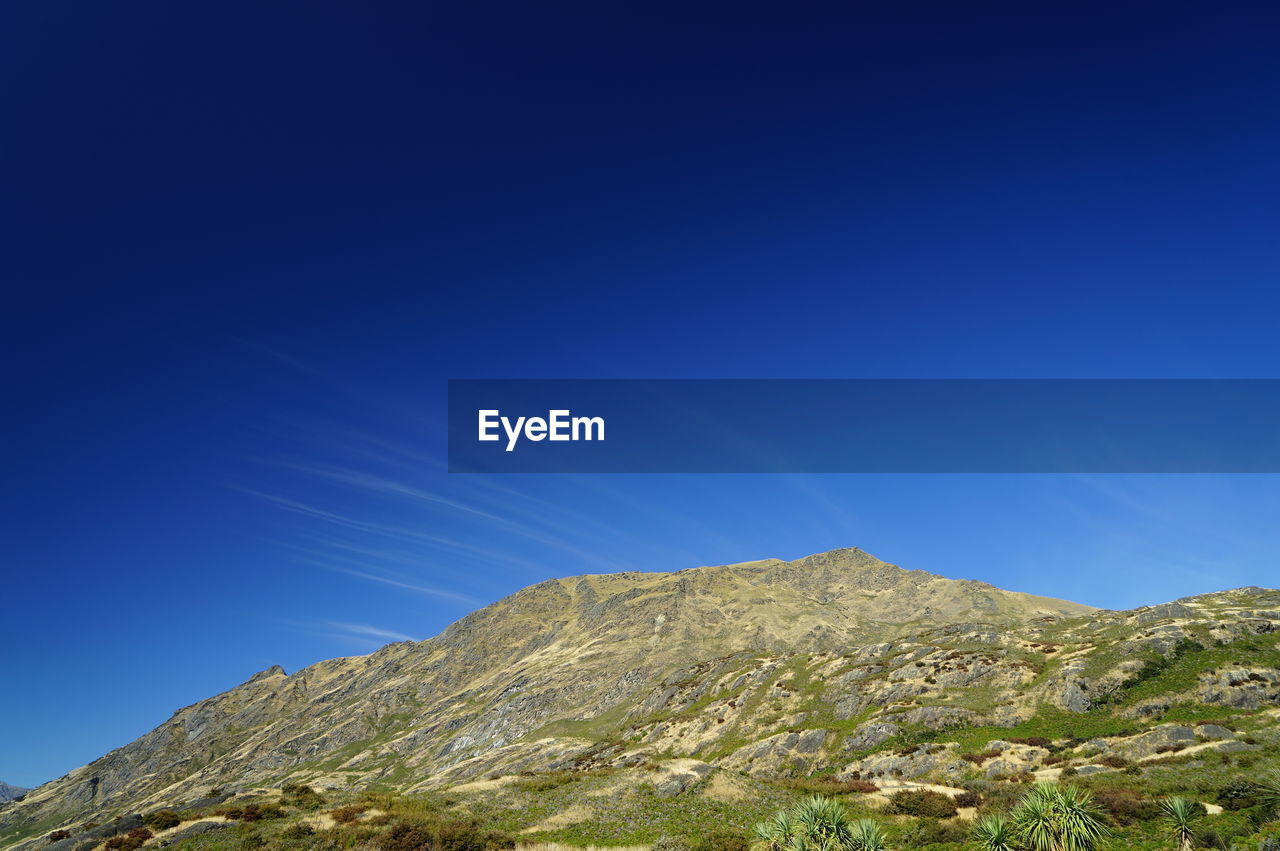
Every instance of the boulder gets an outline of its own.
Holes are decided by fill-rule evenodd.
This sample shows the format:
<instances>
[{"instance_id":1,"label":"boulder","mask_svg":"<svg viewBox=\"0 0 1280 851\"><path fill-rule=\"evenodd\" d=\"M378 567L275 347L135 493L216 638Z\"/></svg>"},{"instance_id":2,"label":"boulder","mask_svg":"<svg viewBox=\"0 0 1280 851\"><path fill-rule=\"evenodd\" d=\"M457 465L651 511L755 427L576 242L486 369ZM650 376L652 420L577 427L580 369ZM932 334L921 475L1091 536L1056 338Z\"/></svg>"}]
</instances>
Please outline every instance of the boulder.
<instances>
[{"instance_id":1,"label":"boulder","mask_svg":"<svg viewBox=\"0 0 1280 851\"><path fill-rule=\"evenodd\" d=\"M846 753L870 749L878 746L894 736L898 735L903 729L897 724L879 721L868 721L860 726L846 738L843 749Z\"/></svg>"},{"instance_id":2,"label":"boulder","mask_svg":"<svg viewBox=\"0 0 1280 851\"><path fill-rule=\"evenodd\" d=\"M230 822L201 821L193 824L165 837L158 843L162 848L186 839L224 829L232 826Z\"/></svg>"},{"instance_id":3,"label":"boulder","mask_svg":"<svg viewBox=\"0 0 1280 851\"><path fill-rule=\"evenodd\" d=\"M1141 759L1155 755L1170 748L1184 747L1197 743L1198 739L1194 729L1188 726L1169 724L1158 726L1150 730L1132 737L1111 740L1112 749L1123 756L1132 759Z\"/></svg>"},{"instance_id":4,"label":"boulder","mask_svg":"<svg viewBox=\"0 0 1280 851\"><path fill-rule=\"evenodd\" d=\"M679 760L670 773L655 781L654 785L656 794L660 797L672 797L680 795L697 785L714 771L715 767L710 764L694 760Z\"/></svg>"},{"instance_id":5,"label":"boulder","mask_svg":"<svg viewBox=\"0 0 1280 851\"><path fill-rule=\"evenodd\" d=\"M853 762L835 775L838 780L846 780L858 777L866 779L879 777L914 778L935 772L950 775L961 775L971 766L955 753L955 743L921 745L910 749L874 754Z\"/></svg>"},{"instance_id":6,"label":"boulder","mask_svg":"<svg viewBox=\"0 0 1280 851\"><path fill-rule=\"evenodd\" d=\"M1204 740L1218 740L1233 739L1235 736L1234 732L1222 726L1213 724L1203 724L1195 726L1195 731L1198 737Z\"/></svg>"}]
</instances>

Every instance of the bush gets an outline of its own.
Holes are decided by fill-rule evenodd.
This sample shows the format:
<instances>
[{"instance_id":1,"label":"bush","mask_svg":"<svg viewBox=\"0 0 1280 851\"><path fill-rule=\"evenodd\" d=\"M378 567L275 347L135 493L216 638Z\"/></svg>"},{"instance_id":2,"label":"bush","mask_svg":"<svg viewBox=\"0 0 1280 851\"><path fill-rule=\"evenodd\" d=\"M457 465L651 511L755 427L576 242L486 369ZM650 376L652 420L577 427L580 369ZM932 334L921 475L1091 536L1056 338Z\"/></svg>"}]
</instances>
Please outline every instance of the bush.
<instances>
[{"instance_id":1,"label":"bush","mask_svg":"<svg viewBox=\"0 0 1280 851\"><path fill-rule=\"evenodd\" d=\"M293 824L281 831L280 836L283 839L289 841L301 841L306 840L314 836L315 831L311 826L305 823L299 822Z\"/></svg>"},{"instance_id":2,"label":"bush","mask_svg":"<svg viewBox=\"0 0 1280 851\"><path fill-rule=\"evenodd\" d=\"M555 789L579 779L578 777L569 772L559 771L533 774L518 781L520 788L533 792L543 792Z\"/></svg>"},{"instance_id":3,"label":"bush","mask_svg":"<svg viewBox=\"0 0 1280 851\"><path fill-rule=\"evenodd\" d=\"M783 781L783 785L796 790L813 794L829 796L858 793L868 794L878 791L878 787L872 782L857 778L841 781L829 776L794 778Z\"/></svg>"},{"instance_id":4,"label":"bush","mask_svg":"<svg viewBox=\"0 0 1280 851\"><path fill-rule=\"evenodd\" d=\"M351 805L338 808L328 812L334 821L339 824L349 824L355 822L360 814L364 813L368 808L362 805Z\"/></svg>"},{"instance_id":5,"label":"bush","mask_svg":"<svg viewBox=\"0 0 1280 851\"><path fill-rule=\"evenodd\" d=\"M1249 819L1239 814L1224 814L1211 820L1211 827L1206 827L1197 832L1196 838L1198 847L1227 849L1237 846L1237 841L1244 839L1254 832L1255 826Z\"/></svg>"},{"instance_id":6,"label":"bush","mask_svg":"<svg viewBox=\"0 0 1280 851\"><path fill-rule=\"evenodd\" d=\"M426 848L435 851L488 851L492 849L509 849L515 846L514 840L500 832L481 828L473 823L444 821L431 823L424 822L418 823L401 820L392 824L389 830L377 840L377 846L385 851L421 851Z\"/></svg>"},{"instance_id":7,"label":"bush","mask_svg":"<svg viewBox=\"0 0 1280 851\"><path fill-rule=\"evenodd\" d=\"M1007 739L1012 743L1038 747L1048 749L1052 749L1052 741L1045 737L1034 736L1032 737L1019 737Z\"/></svg>"},{"instance_id":8,"label":"bush","mask_svg":"<svg viewBox=\"0 0 1280 851\"><path fill-rule=\"evenodd\" d=\"M983 800L981 793L972 790L968 790L955 796L953 800L955 804L958 808L975 808L981 805Z\"/></svg>"},{"instance_id":9,"label":"bush","mask_svg":"<svg viewBox=\"0 0 1280 851\"><path fill-rule=\"evenodd\" d=\"M950 796L930 790L903 790L890 796L886 813L943 819L954 817L957 813L956 803Z\"/></svg>"},{"instance_id":10,"label":"bush","mask_svg":"<svg viewBox=\"0 0 1280 851\"><path fill-rule=\"evenodd\" d=\"M307 785L294 783L289 783L282 786L283 799L286 804L305 810L318 810L324 803L324 798L311 787Z\"/></svg>"},{"instance_id":11,"label":"bush","mask_svg":"<svg viewBox=\"0 0 1280 851\"><path fill-rule=\"evenodd\" d=\"M284 816L284 812L279 806L271 804L247 804L243 808L237 807L219 809L215 811L215 815L219 815L231 820L239 820L247 822L255 822L261 820L280 818Z\"/></svg>"},{"instance_id":12,"label":"bush","mask_svg":"<svg viewBox=\"0 0 1280 851\"><path fill-rule=\"evenodd\" d=\"M1096 763L1116 769L1124 769L1130 767L1130 761L1120 756L1113 754L1109 754L1096 759Z\"/></svg>"},{"instance_id":13,"label":"bush","mask_svg":"<svg viewBox=\"0 0 1280 851\"><path fill-rule=\"evenodd\" d=\"M970 829L966 823L944 822L928 819L913 822L904 830L900 837L901 846L909 848L932 848L939 845L954 846L966 842L969 838Z\"/></svg>"},{"instance_id":14,"label":"bush","mask_svg":"<svg viewBox=\"0 0 1280 851\"><path fill-rule=\"evenodd\" d=\"M1125 788L1099 789L1095 794L1095 800L1111 817L1116 824L1121 826L1133 824L1137 822L1154 820L1160 817L1161 811L1159 803L1147 798L1137 790Z\"/></svg>"},{"instance_id":15,"label":"bush","mask_svg":"<svg viewBox=\"0 0 1280 851\"><path fill-rule=\"evenodd\" d=\"M651 844L651 851L692 851L690 843L685 839L681 837L661 836Z\"/></svg>"},{"instance_id":16,"label":"bush","mask_svg":"<svg viewBox=\"0 0 1280 851\"><path fill-rule=\"evenodd\" d=\"M750 840L744 833L727 828L714 828L695 839L690 845L690 851L747 851L750 847Z\"/></svg>"},{"instance_id":17,"label":"bush","mask_svg":"<svg viewBox=\"0 0 1280 851\"><path fill-rule=\"evenodd\" d=\"M1227 810L1234 811L1242 810L1256 806L1259 802L1258 794L1261 788L1255 783L1244 780L1235 780L1221 787L1217 794L1217 802Z\"/></svg>"},{"instance_id":18,"label":"bush","mask_svg":"<svg viewBox=\"0 0 1280 851\"><path fill-rule=\"evenodd\" d=\"M105 848L115 851L132 851L139 848L154 835L148 828L137 828L126 834L118 834L106 840Z\"/></svg>"},{"instance_id":19,"label":"bush","mask_svg":"<svg viewBox=\"0 0 1280 851\"><path fill-rule=\"evenodd\" d=\"M143 816L143 822L149 827L155 830L163 830L174 827L182 823L182 817L171 809L163 809Z\"/></svg>"},{"instance_id":20,"label":"bush","mask_svg":"<svg viewBox=\"0 0 1280 851\"><path fill-rule=\"evenodd\" d=\"M70 831L63 829L59 829L50 833L47 838L50 843L55 842L70 838L72 834Z\"/></svg>"}]
</instances>

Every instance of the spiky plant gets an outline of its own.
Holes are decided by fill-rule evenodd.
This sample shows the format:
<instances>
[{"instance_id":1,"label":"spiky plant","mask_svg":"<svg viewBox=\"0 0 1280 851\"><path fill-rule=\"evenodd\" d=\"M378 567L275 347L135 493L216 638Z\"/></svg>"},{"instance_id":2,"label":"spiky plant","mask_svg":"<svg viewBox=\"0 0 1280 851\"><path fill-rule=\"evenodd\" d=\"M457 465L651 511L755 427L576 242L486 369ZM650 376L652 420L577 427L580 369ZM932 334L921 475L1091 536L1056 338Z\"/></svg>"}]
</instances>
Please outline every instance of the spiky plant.
<instances>
[{"instance_id":1,"label":"spiky plant","mask_svg":"<svg viewBox=\"0 0 1280 851\"><path fill-rule=\"evenodd\" d=\"M878 823L868 818L862 818L853 824L853 851L886 851L886 838Z\"/></svg>"},{"instance_id":2,"label":"spiky plant","mask_svg":"<svg viewBox=\"0 0 1280 851\"><path fill-rule=\"evenodd\" d=\"M787 811L780 811L770 819L755 826L756 848L760 851L885 851L885 839L879 827L872 819L864 819L851 824L844 806L836 800L814 795Z\"/></svg>"},{"instance_id":3,"label":"spiky plant","mask_svg":"<svg viewBox=\"0 0 1280 851\"><path fill-rule=\"evenodd\" d=\"M1005 819L997 816L986 816L976 822L973 829L973 837L983 851L1016 851L1017 847L1016 843L1017 839L1013 825Z\"/></svg>"},{"instance_id":4,"label":"spiky plant","mask_svg":"<svg viewBox=\"0 0 1280 851\"><path fill-rule=\"evenodd\" d=\"M1161 802L1161 820L1179 851L1190 851L1194 846L1195 824L1201 814L1201 808L1196 802L1180 797L1168 797Z\"/></svg>"},{"instance_id":5,"label":"spiky plant","mask_svg":"<svg viewBox=\"0 0 1280 851\"><path fill-rule=\"evenodd\" d=\"M1280 814L1280 772L1271 772L1258 782L1258 793L1259 803L1267 810L1269 815L1273 818Z\"/></svg>"},{"instance_id":6,"label":"spiky plant","mask_svg":"<svg viewBox=\"0 0 1280 851\"><path fill-rule=\"evenodd\" d=\"M1036 785L1014 809L1011 819L1019 844L1030 851L1092 851L1106 831L1102 813L1089 792L1075 787L1042 783Z\"/></svg>"},{"instance_id":7,"label":"spiky plant","mask_svg":"<svg viewBox=\"0 0 1280 851\"><path fill-rule=\"evenodd\" d=\"M853 847L853 833L845 807L836 800L819 796L812 796L799 804L793 812L793 818L799 828L800 835L804 838L806 847L815 851L839 851Z\"/></svg>"},{"instance_id":8,"label":"spiky plant","mask_svg":"<svg viewBox=\"0 0 1280 851\"><path fill-rule=\"evenodd\" d=\"M785 851L792 848L797 835L796 826L792 820L789 811L781 810L771 818L754 826L754 834L757 840L756 847L762 851Z\"/></svg>"}]
</instances>

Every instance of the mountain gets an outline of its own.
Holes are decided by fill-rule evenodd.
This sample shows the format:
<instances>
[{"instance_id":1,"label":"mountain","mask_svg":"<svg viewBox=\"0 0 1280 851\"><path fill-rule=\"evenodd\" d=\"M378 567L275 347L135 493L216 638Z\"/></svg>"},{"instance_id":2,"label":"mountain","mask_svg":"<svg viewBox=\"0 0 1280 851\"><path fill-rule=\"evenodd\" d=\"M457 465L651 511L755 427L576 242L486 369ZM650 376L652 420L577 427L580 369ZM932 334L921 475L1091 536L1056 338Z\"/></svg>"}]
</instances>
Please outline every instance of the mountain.
<instances>
[{"instance_id":1,"label":"mountain","mask_svg":"<svg viewBox=\"0 0 1280 851\"><path fill-rule=\"evenodd\" d=\"M22 796L30 790L2 782L0 782L0 803L12 801Z\"/></svg>"},{"instance_id":2,"label":"mountain","mask_svg":"<svg viewBox=\"0 0 1280 851\"><path fill-rule=\"evenodd\" d=\"M1262 713L1280 705L1280 593L1259 588L1222 592L1128 612L1114 612L891 566L855 548L787 562L776 559L674 572L592 575L541 582L469 615L428 641L393 643L370 655L324 661L290 675L273 666L234 689L180 710L156 730L0 809L0 842L13 842L77 821L190 803L216 787L235 792L301 782L329 792L370 787L417 792L520 772L649 767L648 781L676 794L717 770L760 780L825 771L840 777L938 777L975 768L962 749L1001 742L1000 756L978 764L993 777L1049 770L1049 750L1004 738L1095 732L1093 747L1141 760L1165 747L1254 748L1228 732L1216 744L1188 726L1169 734L1159 722L1191 705L1222 712Z\"/></svg>"}]
</instances>

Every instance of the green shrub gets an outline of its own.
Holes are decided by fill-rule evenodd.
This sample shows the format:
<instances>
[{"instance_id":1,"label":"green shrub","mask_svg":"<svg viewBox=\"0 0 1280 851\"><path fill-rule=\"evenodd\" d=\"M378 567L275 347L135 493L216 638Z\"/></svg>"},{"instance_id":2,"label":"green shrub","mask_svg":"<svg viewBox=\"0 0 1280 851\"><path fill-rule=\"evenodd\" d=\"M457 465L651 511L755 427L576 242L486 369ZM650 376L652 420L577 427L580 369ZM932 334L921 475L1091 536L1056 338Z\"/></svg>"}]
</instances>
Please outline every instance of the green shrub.
<instances>
[{"instance_id":1,"label":"green shrub","mask_svg":"<svg viewBox=\"0 0 1280 851\"><path fill-rule=\"evenodd\" d=\"M143 821L147 826L155 830L163 830L174 827L182 823L182 817L170 809L164 809L153 812L144 816Z\"/></svg>"},{"instance_id":2,"label":"green shrub","mask_svg":"<svg viewBox=\"0 0 1280 851\"><path fill-rule=\"evenodd\" d=\"M337 824L349 824L355 822L359 816L369 808L363 805L349 805L331 810L329 814Z\"/></svg>"},{"instance_id":3,"label":"green shrub","mask_svg":"<svg viewBox=\"0 0 1280 851\"><path fill-rule=\"evenodd\" d=\"M661 836L651 844L651 851L692 851L689 841L682 837Z\"/></svg>"},{"instance_id":4,"label":"green shrub","mask_svg":"<svg viewBox=\"0 0 1280 851\"><path fill-rule=\"evenodd\" d=\"M1098 790L1093 797L1107 813L1116 825L1130 825L1138 822L1155 820L1160 817L1161 809L1159 802L1149 799L1137 790L1125 788L1112 788Z\"/></svg>"},{"instance_id":5,"label":"green shrub","mask_svg":"<svg viewBox=\"0 0 1280 851\"><path fill-rule=\"evenodd\" d=\"M272 804L248 804L243 807L224 808L215 811L215 815L219 815L231 820L238 820L248 822L280 818L284 816L284 812L279 806Z\"/></svg>"},{"instance_id":6,"label":"green shrub","mask_svg":"<svg viewBox=\"0 0 1280 851\"><path fill-rule=\"evenodd\" d=\"M901 845L908 848L928 848L940 845L954 845L965 842L969 837L970 828L967 823L951 821L940 821L933 819L922 819L911 823L900 834L899 840Z\"/></svg>"},{"instance_id":7,"label":"green shrub","mask_svg":"<svg viewBox=\"0 0 1280 851\"><path fill-rule=\"evenodd\" d=\"M1008 741L1012 743L1051 749L1053 744L1048 738L1041 736L1034 736L1030 737L1011 737Z\"/></svg>"},{"instance_id":8,"label":"green shrub","mask_svg":"<svg viewBox=\"0 0 1280 851\"><path fill-rule=\"evenodd\" d=\"M421 851L426 848L435 851L484 851L515 848L514 840L501 832L484 829L472 823L452 821L426 822L413 822L402 820L394 823L377 841L377 846L385 851Z\"/></svg>"},{"instance_id":9,"label":"green shrub","mask_svg":"<svg viewBox=\"0 0 1280 851\"><path fill-rule=\"evenodd\" d=\"M137 828L126 834L118 834L106 840L105 847L111 851L133 851L139 848L154 835L148 828Z\"/></svg>"},{"instance_id":10,"label":"green shrub","mask_svg":"<svg viewBox=\"0 0 1280 851\"><path fill-rule=\"evenodd\" d=\"M318 810L324 803L324 798L311 787L305 784L289 783L282 786L283 802L287 805L310 811Z\"/></svg>"},{"instance_id":11,"label":"green shrub","mask_svg":"<svg viewBox=\"0 0 1280 851\"><path fill-rule=\"evenodd\" d=\"M890 796L886 813L943 819L954 817L957 813L956 803L950 796L930 790L903 790Z\"/></svg>"},{"instance_id":12,"label":"green shrub","mask_svg":"<svg viewBox=\"0 0 1280 851\"><path fill-rule=\"evenodd\" d=\"M829 796L858 793L867 794L877 792L878 788L875 783L857 778L842 781L829 776L794 778L782 780L782 785L795 790L808 793Z\"/></svg>"},{"instance_id":13,"label":"green shrub","mask_svg":"<svg viewBox=\"0 0 1280 851\"><path fill-rule=\"evenodd\" d=\"M1243 780L1233 780L1219 789L1217 795L1217 802L1227 810L1237 811L1256 806L1259 802L1260 787L1254 782Z\"/></svg>"},{"instance_id":14,"label":"green shrub","mask_svg":"<svg viewBox=\"0 0 1280 851\"><path fill-rule=\"evenodd\" d=\"M281 838L287 841L303 841L312 837L315 833L314 829L308 824L300 822L291 825L282 830L280 834Z\"/></svg>"},{"instance_id":15,"label":"green shrub","mask_svg":"<svg viewBox=\"0 0 1280 851\"><path fill-rule=\"evenodd\" d=\"M552 790L580 779L571 772L557 771L551 772L531 774L521 778L518 782L519 787L525 790L535 792L543 792Z\"/></svg>"},{"instance_id":16,"label":"green shrub","mask_svg":"<svg viewBox=\"0 0 1280 851\"><path fill-rule=\"evenodd\" d=\"M715 828L695 838L689 845L690 851L747 851L750 847L750 841L746 834L739 831L721 827Z\"/></svg>"}]
</instances>

